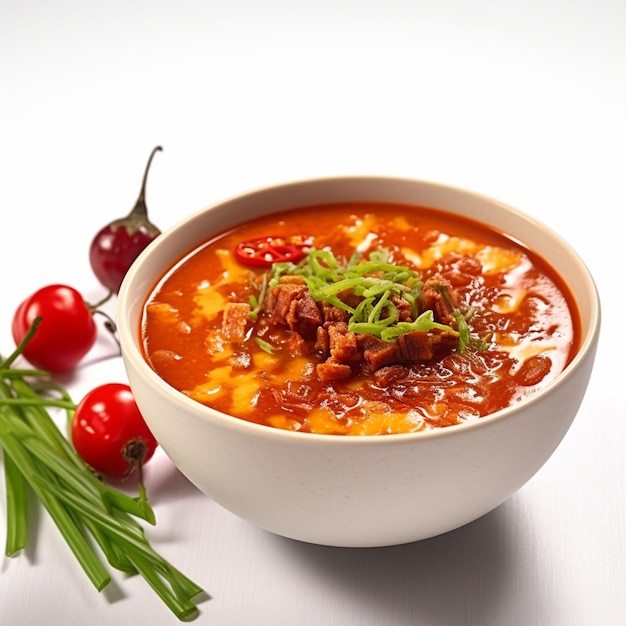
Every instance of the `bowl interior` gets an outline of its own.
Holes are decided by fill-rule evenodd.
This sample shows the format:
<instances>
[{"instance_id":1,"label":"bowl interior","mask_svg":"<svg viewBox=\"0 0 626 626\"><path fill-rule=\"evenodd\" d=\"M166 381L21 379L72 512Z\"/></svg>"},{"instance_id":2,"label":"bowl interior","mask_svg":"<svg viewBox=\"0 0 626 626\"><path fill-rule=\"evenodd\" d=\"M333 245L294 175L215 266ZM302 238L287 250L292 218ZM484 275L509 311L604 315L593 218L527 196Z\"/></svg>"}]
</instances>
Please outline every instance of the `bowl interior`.
<instances>
[{"instance_id":1,"label":"bowl interior","mask_svg":"<svg viewBox=\"0 0 626 626\"><path fill-rule=\"evenodd\" d=\"M576 361L588 348L598 330L600 318L600 308L597 290L592 277L577 253L556 233L534 218L497 200L470 191L435 183L399 178L365 177L342 177L301 181L253 191L226 200L196 212L180 221L155 241L142 253L128 273L120 292L120 304L118 314L121 318L120 331L126 352L133 358L141 360L143 368L151 371L140 355L138 328L145 297L166 270L196 246L213 235L243 222L265 214L311 205L346 201L382 202L424 206L464 216L486 224L509 235L537 253L555 269L570 289L578 307L582 325L582 340Z\"/></svg>"}]
</instances>

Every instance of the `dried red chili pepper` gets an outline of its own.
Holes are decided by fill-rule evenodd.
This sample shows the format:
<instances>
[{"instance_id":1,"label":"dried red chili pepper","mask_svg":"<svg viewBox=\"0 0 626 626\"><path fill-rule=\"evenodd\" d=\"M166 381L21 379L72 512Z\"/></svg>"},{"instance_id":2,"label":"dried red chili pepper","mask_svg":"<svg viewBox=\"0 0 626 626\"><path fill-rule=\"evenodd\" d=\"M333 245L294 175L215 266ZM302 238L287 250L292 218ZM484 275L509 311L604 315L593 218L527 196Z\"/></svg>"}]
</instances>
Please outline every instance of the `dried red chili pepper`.
<instances>
[{"instance_id":1,"label":"dried red chili pepper","mask_svg":"<svg viewBox=\"0 0 626 626\"><path fill-rule=\"evenodd\" d=\"M297 263L305 257L308 249L312 244L312 239L300 236L285 237L281 236L264 236L239 243L236 247L235 252L236 258L245 265L257 267L270 267L273 263L288 262Z\"/></svg>"}]
</instances>

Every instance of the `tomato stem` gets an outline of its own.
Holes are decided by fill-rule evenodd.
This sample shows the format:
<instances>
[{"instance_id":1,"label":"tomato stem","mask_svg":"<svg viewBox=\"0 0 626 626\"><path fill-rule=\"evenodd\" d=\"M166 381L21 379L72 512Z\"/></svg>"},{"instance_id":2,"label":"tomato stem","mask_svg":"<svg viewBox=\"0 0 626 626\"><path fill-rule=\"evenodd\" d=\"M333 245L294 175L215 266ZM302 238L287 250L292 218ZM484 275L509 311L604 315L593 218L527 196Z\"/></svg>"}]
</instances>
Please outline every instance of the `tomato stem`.
<instances>
[{"instance_id":1,"label":"tomato stem","mask_svg":"<svg viewBox=\"0 0 626 626\"><path fill-rule=\"evenodd\" d=\"M92 304L86 303L88 307L92 312L93 313L97 311L101 306L105 304L113 297L114 293L112 290L109 290L106 296L102 299L94 304Z\"/></svg>"},{"instance_id":2,"label":"tomato stem","mask_svg":"<svg viewBox=\"0 0 626 626\"><path fill-rule=\"evenodd\" d=\"M100 315L105 318L104 326L114 339L119 349L120 345L117 335L117 326L113 318L107 313L100 308L109 301L115 293L111 290L109 290L106 296L102 299L94 304L90 304L86 303L93 316Z\"/></svg>"},{"instance_id":3,"label":"tomato stem","mask_svg":"<svg viewBox=\"0 0 626 626\"><path fill-rule=\"evenodd\" d=\"M148 215L145 197L146 186L148 174L153 158L157 151L162 151L162 146L156 146L151 153L145 168L142 182L139 194L134 207L128 217L147 219Z\"/></svg>"},{"instance_id":4,"label":"tomato stem","mask_svg":"<svg viewBox=\"0 0 626 626\"><path fill-rule=\"evenodd\" d=\"M109 332L111 336L117 345L119 350L121 351L121 347L119 339L117 335L117 326L113 318L109 315L103 311L99 310L95 310L93 314L95 315L97 314L102 316L105 318L104 325L105 329Z\"/></svg>"}]
</instances>

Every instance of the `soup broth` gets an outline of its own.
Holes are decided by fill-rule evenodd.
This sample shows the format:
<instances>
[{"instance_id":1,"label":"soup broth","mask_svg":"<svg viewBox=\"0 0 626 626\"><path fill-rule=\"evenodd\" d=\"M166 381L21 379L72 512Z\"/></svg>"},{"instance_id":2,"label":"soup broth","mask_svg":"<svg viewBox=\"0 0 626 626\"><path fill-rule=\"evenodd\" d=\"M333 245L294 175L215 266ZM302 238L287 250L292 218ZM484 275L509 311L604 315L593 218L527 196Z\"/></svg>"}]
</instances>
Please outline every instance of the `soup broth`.
<instances>
[{"instance_id":1,"label":"soup broth","mask_svg":"<svg viewBox=\"0 0 626 626\"><path fill-rule=\"evenodd\" d=\"M255 219L214 237L193 249L164 275L147 299L140 330L145 359L161 377L190 398L233 416L276 428L339 435L395 434L445 427L475 420L523 400L553 380L574 357L580 340L580 321L566 285L545 261L504 234L465 218L422 207L364 203L343 203L299 208Z\"/></svg>"}]
</instances>

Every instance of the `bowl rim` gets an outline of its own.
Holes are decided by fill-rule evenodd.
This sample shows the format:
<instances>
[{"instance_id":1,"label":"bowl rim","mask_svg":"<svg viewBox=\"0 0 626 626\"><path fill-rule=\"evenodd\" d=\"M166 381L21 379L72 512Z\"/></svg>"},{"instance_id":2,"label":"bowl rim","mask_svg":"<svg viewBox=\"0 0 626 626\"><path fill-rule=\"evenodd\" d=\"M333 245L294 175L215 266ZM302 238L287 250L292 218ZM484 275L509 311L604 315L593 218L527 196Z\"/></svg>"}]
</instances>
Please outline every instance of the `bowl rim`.
<instances>
[{"instance_id":1,"label":"bowl rim","mask_svg":"<svg viewBox=\"0 0 626 626\"><path fill-rule=\"evenodd\" d=\"M143 250L128 270L119 291L117 301L117 319L120 344L124 361L129 360L164 394L171 395L175 401L191 411L202 420L218 420L230 429L246 431L257 436L289 440L297 445L314 445L318 442L333 446L370 446L414 443L424 439L459 436L469 431L488 428L499 422L510 419L518 413L539 402L547 395L566 383L592 354L597 344L601 325L601 303L597 287L591 272L580 256L562 236L534 216L490 196L462 187L418 178L364 174L305 178L257 187L228 196L187 214L165 230ZM541 230L569 253L570 259L575 262L577 271L585 283L585 288L589 295L589 324L582 331L581 341L577 352L566 368L544 387L518 403L471 421L445 427L406 433L367 435L339 435L302 432L268 426L231 415L202 404L175 389L152 369L142 355L136 335L138 323L132 328L126 324L125 311L132 296L131 286L145 259L157 254L162 243L193 222L229 203L303 186L314 185L363 183L365 181L381 184L418 184L438 191L469 196L499 207L529 223L534 228ZM154 277L155 284L163 273Z\"/></svg>"}]
</instances>

